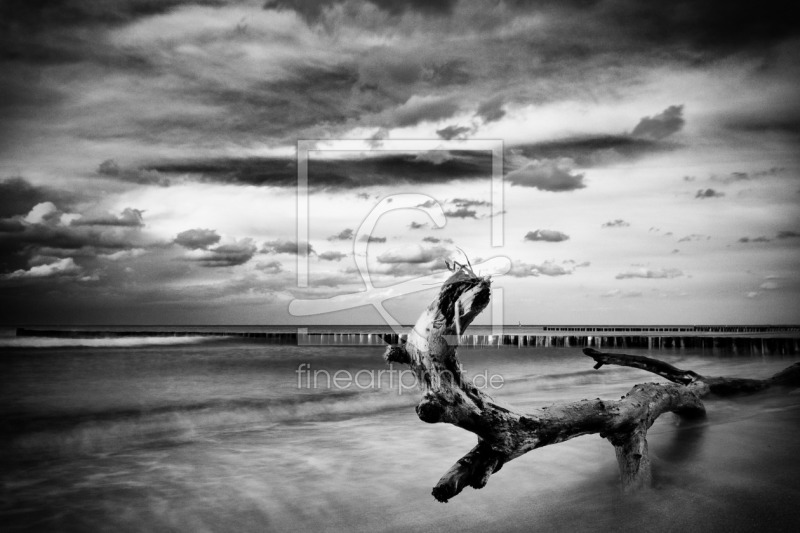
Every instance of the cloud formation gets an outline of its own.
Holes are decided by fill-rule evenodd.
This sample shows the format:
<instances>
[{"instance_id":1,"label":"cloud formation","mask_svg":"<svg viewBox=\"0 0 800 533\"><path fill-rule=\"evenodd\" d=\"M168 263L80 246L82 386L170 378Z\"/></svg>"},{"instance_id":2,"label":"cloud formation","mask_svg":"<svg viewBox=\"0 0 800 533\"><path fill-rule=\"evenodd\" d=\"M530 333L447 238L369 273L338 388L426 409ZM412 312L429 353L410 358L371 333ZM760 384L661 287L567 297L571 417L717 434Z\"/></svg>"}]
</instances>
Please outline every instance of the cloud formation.
<instances>
[{"instance_id":1,"label":"cloud formation","mask_svg":"<svg viewBox=\"0 0 800 533\"><path fill-rule=\"evenodd\" d=\"M457 139L461 139L466 138L466 135L470 133L472 129L468 127L459 126L455 125L451 125L439 130L436 130L436 134L441 138L447 140Z\"/></svg>"},{"instance_id":2,"label":"cloud formation","mask_svg":"<svg viewBox=\"0 0 800 533\"><path fill-rule=\"evenodd\" d=\"M478 107L476 112L476 116L482 119L484 123L489 123L498 121L506 115L506 111L503 109L504 101L503 97L501 95L497 95L482 102Z\"/></svg>"},{"instance_id":3,"label":"cloud formation","mask_svg":"<svg viewBox=\"0 0 800 533\"><path fill-rule=\"evenodd\" d=\"M236 266L241 265L249 261L253 257L256 252L257 248L251 239L246 238L239 241L219 245L209 248L197 248L190 251L184 258L198 263L202 266L211 268Z\"/></svg>"},{"instance_id":4,"label":"cloud formation","mask_svg":"<svg viewBox=\"0 0 800 533\"><path fill-rule=\"evenodd\" d=\"M414 95L406 102L391 112L389 124L388 125L400 127L414 126L424 121L433 122L452 117L459 109L459 105L456 100L448 97L424 96L420 96Z\"/></svg>"},{"instance_id":5,"label":"cloud formation","mask_svg":"<svg viewBox=\"0 0 800 533\"><path fill-rule=\"evenodd\" d=\"M654 140L661 140L681 130L685 123L683 116L683 105L674 105L669 107L662 112L651 117L643 117L633 130L631 136Z\"/></svg>"},{"instance_id":6,"label":"cloud formation","mask_svg":"<svg viewBox=\"0 0 800 533\"><path fill-rule=\"evenodd\" d=\"M214 230L197 228L183 231L176 236L173 242L191 250L204 249L219 242L221 238Z\"/></svg>"},{"instance_id":7,"label":"cloud formation","mask_svg":"<svg viewBox=\"0 0 800 533\"><path fill-rule=\"evenodd\" d=\"M477 213L475 210L469 209L465 207L460 207L453 210L447 210L443 213L449 218L477 218Z\"/></svg>"},{"instance_id":8,"label":"cloud formation","mask_svg":"<svg viewBox=\"0 0 800 533\"><path fill-rule=\"evenodd\" d=\"M722 192L713 189L710 188L706 189L699 189L695 195L695 198L699 199L703 199L723 197L725 194Z\"/></svg>"},{"instance_id":9,"label":"cloud formation","mask_svg":"<svg viewBox=\"0 0 800 533\"><path fill-rule=\"evenodd\" d=\"M556 192L567 192L577 190L585 187L584 181L584 174L573 173L571 169L572 160L566 159L558 160L536 160L529 162L522 167L508 173L505 178L512 185L524 187L533 187L543 191Z\"/></svg>"},{"instance_id":10,"label":"cloud formation","mask_svg":"<svg viewBox=\"0 0 800 533\"><path fill-rule=\"evenodd\" d=\"M336 251L327 251L322 253L318 254L318 258L323 261L339 261L344 258L348 256L348 254Z\"/></svg>"},{"instance_id":11,"label":"cloud formation","mask_svg":"<svg viewBox=\"0 0 800 533\"><path fill-rule=\"evenodd\" d=\"M615 276L616 279L631 279L635 278L650 279L670 279L680 277L684 275L682 271L676 268L664 268L655 270L643 267L639 267L620 273Z\"/></svg>"},{"instance_id":12,"label":"cloud formation","mask_svg":"<svg viewBox=\"0 0 800 533\"><path fill-rule=\"evenodd\" d=\"M295 241L280 239L276 239L265 242L262 248L262 252L273 254L281 254L298 255L299 244ZM307 246L308 254L317 254L310 243L302 243Z\"/></svg>"},{"instance_id":13,"label":"cloud formation","mask_svg":"<svg viewBox=\"0 0 800 533\"><path fill-rule=\"evenodd\" d=\"M33 185L22 177L12 177L0 181L0 217L8 217L25 214L29 212L32 206L50 200L54 200L52 192L45 188Z\"/></svg>"},{"instance_id":14,"label":"cloud formation","mask_svg":"<svg viewBox=\"0 0 800 533\"><path fill-rule=\"evenodd\" d=\"M170 179L153 169L139 168L135 169L123 168L113 159L109 159L100 163L97 170L98 174L108 177L143 185L157 185L165 187L170 185Z\"/></svg>"},{"instance_id":15,"label":"cloud formation","mask_svg":"<svg viewBox=\"0 0 800 533\"><path fill-rule=\"evenodd\" d=\"M82 273L82 269L76 264L72 258L63 258L50 263L34 266L27 270L20 269L6 275L5 279L53 278L58 277L73 276Z\"/></svg>"},{"instance_id":16,"label":"cloud formation","mask_svg":"<svg viewBox=\"0 0 800 533\"><path fill-rule=\"evenodd\" d=\"M434 151L435 157L426 157L419 154L370 154L366 156L327 159L323 157L312 157L308 162L308 183L312 190L324 189L328 190L347 189L380 185L445 183L457 179L473 180L486 178L491 175L491 154L473 151L459 152ZM154 162L145 167L164 176L172 176L201 181L280 187L296 187L298 178L295 159L275 157L240 157L235 158L194 159Z\"/></svg>"},{"instance_id":17,"label":"cloud formation","mask_svg":"<svg viewBox=\"0 0 800 533\"><path fill-rule=\"evenodd\" d=\"M560 231L544 229L538 229L533 231L529 231L525 236L523 240L530 241L557 242L561 242L569 239L568 235Z\"/></svg>"},{"instance_id":18,"label":"cloud formation","mask_svg":"<svg viewBox=\"0 0 800 533\"><path fill-rule=\"evenodd\" d=\"M107 226L130 227L139 227L144 225L143 216L143 211L131 208L125 208L120 215L107 214L91 216L83 216L71 222L72 225L79 226Z\"/></svg>"},{"instance_id":19,"label":"cloud formation","mask_svg":"<svg viewBox=\"0 0 800 533\"><path fill-rule=\"evenodd\" d=\"M616 220L609 221L602 224L602 228L610 228L629 227L630 223L622 219L614 219Z\"/></svg>"},{"instance_id":20,"label":"cloud formation","mask_svg":"<svg viewBox=\"0 0 800 533\"><path fill-rule=\"evenodd\" d=\"M346 228L339 233L335 235L328 237L328 241L349 241L353 240L354 236L354 230L350 228Z\"/></svg>"},{"instance_id":21,"label":"cloud formation","mask_svg":"<svg viewBox=\"0 0 800 533\"><path fill-rule=\"evenodd\" d=\"M268 274L276 274L280 273L284 271L283 266L279 261L275 260L276 261L262 262L255 265L256 269L260 271L264 272Z\"/></svg>"}]
</instances>

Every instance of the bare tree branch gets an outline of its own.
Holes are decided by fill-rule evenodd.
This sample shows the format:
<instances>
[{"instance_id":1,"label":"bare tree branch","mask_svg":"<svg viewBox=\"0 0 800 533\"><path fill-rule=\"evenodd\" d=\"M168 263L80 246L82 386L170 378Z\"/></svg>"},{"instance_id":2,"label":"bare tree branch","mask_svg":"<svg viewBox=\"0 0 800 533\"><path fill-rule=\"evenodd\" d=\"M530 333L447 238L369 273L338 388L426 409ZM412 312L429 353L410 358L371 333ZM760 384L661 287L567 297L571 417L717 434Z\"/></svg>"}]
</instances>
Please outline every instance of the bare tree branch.
<instances>
[{"instance_id":1,"label":"bare tree branch","mask_svg":"<svg viewBox=\"0 0 800 533\"><path fill-rule=\"evenodd\" d=\"M503 405L472 385L465 377L456 353L456 340L488 304L490 296L490 278L480 278L467 266L454 263L449 267L455 272L443 285L438 295L419 318L404 344L389 346L384 356L386 361L410 365L425 392L416 409L419 418L428 423L450 423L478 435L478 444L450 468L434 487L432 496L444 503L467 487L482 488L488 481L489 477L506 463L532 450L583 435L596 433L610 441L615 448L623 490L632 491L649 486L652 478L646 435L649 428L662 413L671 412L685 418L705 417L705 409L700 398L709 394L726 395L753 392L775 385L800 386L800 362L766 380L702 376L690 370L682 370L662 361L637 355L605 353L589 348L583 351L595 360L597 369L606 364L635 367L659 375L672 382L664 384L648 383L635 385L621 400L584 400L539 408L527 414Z\"/></svg>"}]
</instances>

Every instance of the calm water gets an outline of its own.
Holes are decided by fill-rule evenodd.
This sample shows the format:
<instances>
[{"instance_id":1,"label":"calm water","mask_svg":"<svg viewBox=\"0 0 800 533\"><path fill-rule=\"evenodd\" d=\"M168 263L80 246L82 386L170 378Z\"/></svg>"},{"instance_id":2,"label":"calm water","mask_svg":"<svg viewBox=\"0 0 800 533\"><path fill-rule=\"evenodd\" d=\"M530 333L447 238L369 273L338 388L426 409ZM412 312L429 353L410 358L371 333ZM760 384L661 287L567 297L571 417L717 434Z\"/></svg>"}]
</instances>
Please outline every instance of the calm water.
<instances>
[{"instance_id":1,"label":"calm water","mask_svg":"<svg viewBox=\"0 0 800 533\"><path fill-rule=\"evenodd\" d=\"M800 523L800 393L779 391L732 400L707 400L708 422L681 427L672 415L662 416L649 433L657 486L647 494L624 500L619 497L613 448L595 434L535 451L506 465L480 492L469 488L445 506L434 501L429 491L442 474L475 443L475 436L449 425L424 425L413 412L420 393L389 384L387 373L371 388L369 379L385 368L379 348L273 346L228 339L98 339L93 345L40 347L0 346L1 493L0 518L4 530L123 531L406 531L510 531L540 529L555 531L799 531ZM634 369L608 367L592 371L592 361L573 348L463 350L461 356L469 374L501 374L506 382L494 395L522 408L584 398L618 398L635 383L661 379ZM798 360L800 356L743 357L677 350L651 353L679 366L712 375L766 377ZM323 373L318 374L316 390L295 372L303 362L314 371L361 373L358 385L345 390L328 387Z\"/></svg>"}]
</instances>

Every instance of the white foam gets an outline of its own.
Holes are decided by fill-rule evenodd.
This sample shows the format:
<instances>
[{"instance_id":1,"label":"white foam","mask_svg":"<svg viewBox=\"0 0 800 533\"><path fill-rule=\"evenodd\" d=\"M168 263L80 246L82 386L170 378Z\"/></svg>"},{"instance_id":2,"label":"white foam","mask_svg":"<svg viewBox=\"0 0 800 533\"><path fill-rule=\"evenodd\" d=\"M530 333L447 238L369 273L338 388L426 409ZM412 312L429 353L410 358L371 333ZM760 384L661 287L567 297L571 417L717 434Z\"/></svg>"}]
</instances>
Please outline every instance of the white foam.
<instances>
[{"instance_id":1,"label":"white foam","mask_svg":"<svg viewBox=\"0 0 800 533\"><path fill-rule=\"evenodd\" d=\"M70 347L122 347L155 346L190 344L195 344L212 340L218 340L222 337L194 336L168 337L123 337L101 338L60 338L28 337L0 338L0 347L37 348Z\"/></svg>"}]
</instances>

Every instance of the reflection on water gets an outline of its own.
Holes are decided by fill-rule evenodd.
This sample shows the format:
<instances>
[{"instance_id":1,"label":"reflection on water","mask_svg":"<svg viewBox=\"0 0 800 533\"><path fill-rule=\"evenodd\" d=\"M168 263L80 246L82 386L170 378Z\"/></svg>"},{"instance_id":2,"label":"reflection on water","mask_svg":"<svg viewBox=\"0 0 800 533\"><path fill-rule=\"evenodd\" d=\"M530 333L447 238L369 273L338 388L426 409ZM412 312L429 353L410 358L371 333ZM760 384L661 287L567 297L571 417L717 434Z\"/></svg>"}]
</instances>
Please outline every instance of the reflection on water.
<instances>
[{"instance_id":1,"label":"reflection on water","mask_svg":"<svg viewBox=\"0 0 800 533\"><path fill-rule=\"evenodd\" d=\"M708 401L708 421L681 423L671 415L662 416L649 432L655 473L655 488L645 494L623 500L618 493L613 447L595 435L534 451L507 465L480 491L469 489L444 506L429 495L437 479L474 444L474 436L452 426L423 424L412 409L419 397L388 388L338 390L297 388L299 363L331 372L384 369L380 348L261 346L251 343L217 341L191 345L167 346L6 349L0 357L1 478L0 522L6 530L121 531L189 530L194 531L438 530L671 531L796 531L800 525L800 394L777 391L738 399ZM505 349L467 350L461 356L469 373L503 374L505 386L494 394L521 408L585 398L618 398L635 383L661 379L633 369L606 366L597 372L577 349ZM795 361L794 357L725 357L688 351L651 353L702 374L765 377Z\"/></svg>"}]
</instances>

